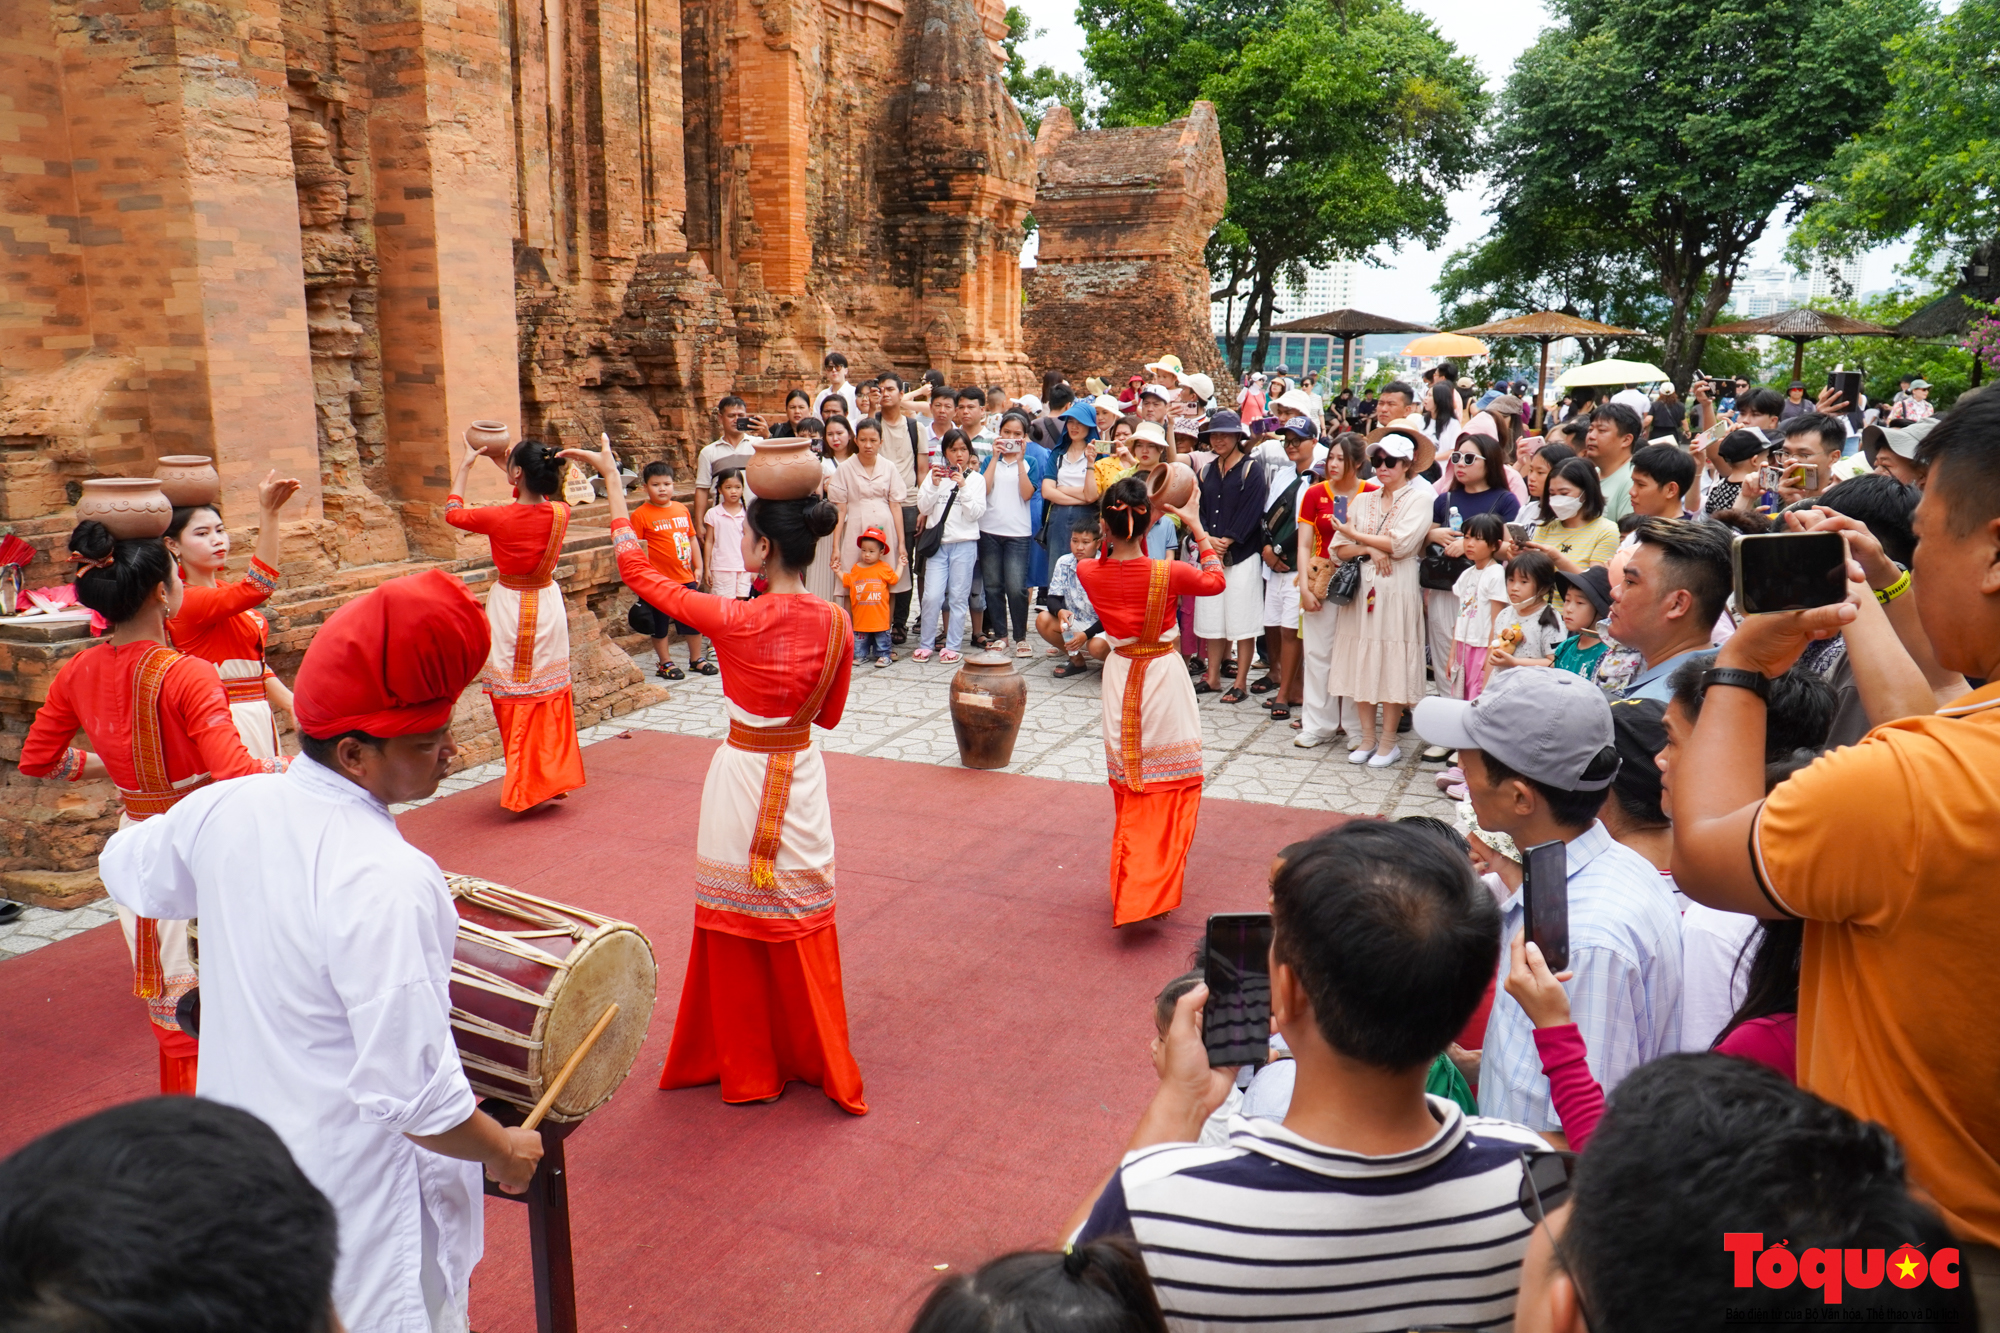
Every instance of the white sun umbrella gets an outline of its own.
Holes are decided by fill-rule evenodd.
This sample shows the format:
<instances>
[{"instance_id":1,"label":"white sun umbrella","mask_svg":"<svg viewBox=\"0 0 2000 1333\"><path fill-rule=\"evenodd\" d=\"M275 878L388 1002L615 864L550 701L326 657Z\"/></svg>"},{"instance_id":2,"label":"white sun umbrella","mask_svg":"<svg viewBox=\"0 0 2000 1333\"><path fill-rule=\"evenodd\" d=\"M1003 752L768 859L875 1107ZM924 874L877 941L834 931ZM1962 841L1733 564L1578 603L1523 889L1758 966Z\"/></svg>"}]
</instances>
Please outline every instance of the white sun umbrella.
<instances>
[{"instance_id":1,"label":"white sun umbrella","mask_svg":"<svg viewBox=\"0 0 2000 1333\"><path fill-rule=\"evenodd\" d=\"M1558 390L1577 387L1656 383L1669 378L1663 370L1650 363L1618 359L1606 359L1571 368L1557 378L1554 385Z\"/></svg>"}]
</instances>

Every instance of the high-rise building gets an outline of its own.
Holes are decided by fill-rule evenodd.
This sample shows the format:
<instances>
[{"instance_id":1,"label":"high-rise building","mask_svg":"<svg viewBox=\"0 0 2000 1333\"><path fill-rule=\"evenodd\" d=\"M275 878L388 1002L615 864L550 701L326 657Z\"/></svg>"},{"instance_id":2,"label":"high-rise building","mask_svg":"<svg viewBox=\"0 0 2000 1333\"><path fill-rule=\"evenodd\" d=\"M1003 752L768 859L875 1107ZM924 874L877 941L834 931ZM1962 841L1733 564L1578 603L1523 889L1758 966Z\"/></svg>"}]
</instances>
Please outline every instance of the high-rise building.
<instances>
[{"instance_id":1,"label":"high-rise building","mask_svg":"<svg viewBox=\"0 0 2000 1333\"><path fill-rule=\"evenodd\" d=\"M1301 284L1280 280L1274 288L1273 325L1277 325L1351 305L1358 267L1354 261L1342 260L1307 271ZM1294 371L1338 369L1340 343L1324 335L1273 334L1264 360L1267 369L1286 367ZM1224 302L1211 303L1211 328L1222 346L1228 334L1231 315L1240 320L1244 312L1240 301L1232 307Z\"/></svg>"},{"instance_id":2,"label":"high-rise building","mask_svg":"<svg viewBox=\"0 0 2000 1333\"><path fill-rule=\"evenodd\" d=\"M1729 307L1739 317L1755 318L1797 307L1817 299L1841 299L1859 294L1863 268L1859 258L1827 258L1819 261L1809 273L1782 267L1748 270L1739 276L1732 289Z\"/></svg>"}]
</instances>

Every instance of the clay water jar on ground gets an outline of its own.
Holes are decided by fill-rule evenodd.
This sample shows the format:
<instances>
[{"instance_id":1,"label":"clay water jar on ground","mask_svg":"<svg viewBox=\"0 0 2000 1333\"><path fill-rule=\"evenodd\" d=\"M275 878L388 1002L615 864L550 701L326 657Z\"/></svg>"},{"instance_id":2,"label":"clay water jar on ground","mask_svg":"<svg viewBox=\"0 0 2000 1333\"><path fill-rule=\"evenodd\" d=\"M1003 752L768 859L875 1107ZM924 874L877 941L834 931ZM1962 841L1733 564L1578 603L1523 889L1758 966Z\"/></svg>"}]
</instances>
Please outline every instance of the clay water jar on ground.
<instances>
[{"instance_id":1,"label":"clay water jar on ground","mask_svg":"<svg viewBox=\"0 0 2000 1333\"><path fill-rule=\"evenodd\" d=\"M119 539L159 537L167 531L174 507L162 490L158 478L109 477L85 480L81 483L82 495L76 507L77 522L93 520L101 523Z\"/></svg>"},{"instance_id":2,"label":"clay water jar on ground","mask_svg":"<svg viewBox=\"0 0 2000 1333\"><path fill-rule=\"evenodd\" d=\"M752 457L745 469L747 485L759 500L787 500L803 498L818 490L822 480L820 461L811 451L810 437L760 440L755 443Z\"/></svg>"},{"instance_id":3,"label":"clay water jar on ground","mask_svg":"<svg viewBox=\"0 0 2000 1333\"><path fill-rule=\"evenodd\" d=\"M474 420L464 432L465 443L470 447L504 466L507 461L511 437L509 429L505 422L494 420Z\"/></svg>"},{"instance_id":4,"label":"clay water jar on ground","mask_svg":"<svg viewBox=\"0 0 2000 1333\"><path fill-rule=\"evenodd\" d=\"M1188 465L1177 462L1163 462L1154 467L1148 477L1148 491L1152 517L1156 521L1170 508L1183 507L1193 495L1197 484L1196 474Z\"/></svg>"},{"instance_id":5,"label":"clay water jar on ground","mask_svg":"<svg viewBox=\"0 0 2000 1333\"><path fill-rule=\"evenodd\" d=\"M950 683L950 712L961 762L968 768L991 770L1007 767L1024 716L1027 690L1026 680L1014 668L1013 659L1002 653L989 651L966 657Z\"/></svg>"},{"instance_id":6,"label":"clay water jar on ground","mask_svg":"<svg viewBox=\"0 0 2000 1333\"><path fill-rule=\"evenodd\" d=\"M158 460L155 476L168 500L176 508L215 505L219 500L221 485L213 459L205 456L164 456Z\"/></svg>"}]
</instances>

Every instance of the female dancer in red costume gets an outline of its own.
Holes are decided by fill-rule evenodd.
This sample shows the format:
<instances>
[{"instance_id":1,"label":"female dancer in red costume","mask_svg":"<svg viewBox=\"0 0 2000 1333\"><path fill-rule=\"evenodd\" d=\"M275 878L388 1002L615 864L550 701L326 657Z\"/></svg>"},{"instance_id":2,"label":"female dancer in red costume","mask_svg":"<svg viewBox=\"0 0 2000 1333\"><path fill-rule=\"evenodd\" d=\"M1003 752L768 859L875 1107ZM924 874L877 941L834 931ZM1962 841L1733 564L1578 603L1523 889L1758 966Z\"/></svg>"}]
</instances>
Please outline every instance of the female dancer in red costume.
<instances>
[{"instance_id":1,"label":"female dancer in red costume","mask_svg":"<svg viewBox=\"0 0 2000 1333\"><path fill-rule=\"evenodd\" d=\"M1144 542L1152 520L1144 481L1127 477L1106 490L1100 509L1102 530L1110 545L1110 557L1081 561L1076 570L1102 625L1108 650L1101 690L1107 772L1117 810L1109 873L1115 927L1162 915L1180 905L1186 857L1195 832L1203 781L1201 724L1191 682L1175 650L1179 599L1184 595L1211 596L1223 591L1226 576L1199 520L1197 500L1172 511L1197 543L1200 570L1180 561L1147 559ZM1173 669L1152 669L1163 660Z\"/></svg>"},{"instance_id":2,"label":"female dancer in red costume","mask_svg":"<svg viewBox=\"0 0 2000 1333\"><path fill-rule=\"evenodd\" d=\"M56 675L25 739L18 767L25 776L75 781L109 778L116 784L124 807L120 828L163 812L189 793L214 781L281 769L282 761L253 759L240 739L215 667L168 647L167 621L182 607L182 587L167 550L159 538L117 540L101 523L85 521L69 537L71 558L83 566L76 579L77 599L112 623L108 639L70 658ZM118 911L134 966L134 994L145 1000L158 1047L161 1092L194 1094L197 1046L175 1018L180 998L196 983L187 922L141 918L121 906ZM88 734L93 751L78 750L69 744L79 729Z\"/></svg>"},{"instance_id":3,"label":"female dancer in red costume","mask_svg":"<svg viewBox=\"0 0 2000 1333\"><path fill-rule=\"evenodd\" d=\"M260 526L251 564L240 583L221 581L231 541L218 509L214 504L176 508L164 539L169 552L178 561L184 582L181 607L166 626L176 649L214 664L221 679L240 738L255 759L273 759L280 755L275 709L291 710L291 692L270 668L265 657L269 626L258 608L277 587L280 534L278 512L300 487L297 479L278 479L273 471L259 487Z\"/></svg>"},{"instance_id":4,"label":"female dancer in red costume","mask_svg":"<svg viewBox=\"0 0 2000 1333\"><path fill-rule=\"evenodd\" d=\"M571 697L570 650L566 606L552 576L561 553L570 515L569 505L552 498L561 492L563 464L557 452L536 441L515 444L505 470L518 498L511 504L467 507L461 493L480 452L468 445L446 505L445 519L450 525L489 536L497 576L486 603L492 638L491 654L482 680L495 712L506 754L502 806L517 813L586 785Z\"/></svg>"},{"instance_id":5,"label":"female dancer in red costume","mask_svg":"<svg viewBox=\"0 0 2000 1333\"><path fill-rule=\"evenodd\" d=\"M847 700L854 635L841 609L806 592L804 577L814 560L817 540L832 533L839 515L820 498L752 502L742 540L745 568L765 574L770 592L754 600L738 601L688 591L655 572L629 523L615 461L608 447L599 455L565 450L565 456L593 464L607 481L616 554L623 579L645 600L710 638L718 653L730 722L729 739L714 755L704 785L697 844L695 925L688 968L661 1088L681 1088L720 1082L726 1103L774 1101L791 1078L815 1084L847 1112L865 1114L861 1074L850 1053L834 918L834 845L823 765L810 728L837 726Z\"/></svg>"}]
</instances>

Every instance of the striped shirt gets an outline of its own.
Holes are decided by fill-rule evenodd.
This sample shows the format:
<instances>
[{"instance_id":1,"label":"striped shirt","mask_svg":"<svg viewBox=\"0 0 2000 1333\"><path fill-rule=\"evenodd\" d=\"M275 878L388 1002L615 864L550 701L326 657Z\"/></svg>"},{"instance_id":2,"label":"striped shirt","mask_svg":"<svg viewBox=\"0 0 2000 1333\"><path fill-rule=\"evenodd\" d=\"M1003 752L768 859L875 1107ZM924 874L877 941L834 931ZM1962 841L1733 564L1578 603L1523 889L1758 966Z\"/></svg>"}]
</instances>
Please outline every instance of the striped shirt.
<instances>
[{"instance_id":1,"label":"striped shirt","mask_svg":"<svg viewBox=\"0 0 2000 1333\"><path fill-rule=\"evenodd\" d=\"M1078 1240L1123 1233L1137 1239L1170 1328L1186 1331L1216 1329L1312 1330L1316 1333L1395 1333L1422 1325L1511 1329L1519 1268L1531 1227L1519 1207L1522 1150L1547 1146L1537 1135L1515 1124L1466 1116L1456 1104L1433 1095L1426 1099L1440 1126L1435 1138L1412 1152L1376 1158L1324 1147L1269 1120L1233 1119L1229 1146L1164 1145L1130 1153L1100 1196Z\"/></svg>"}]
</instances>

